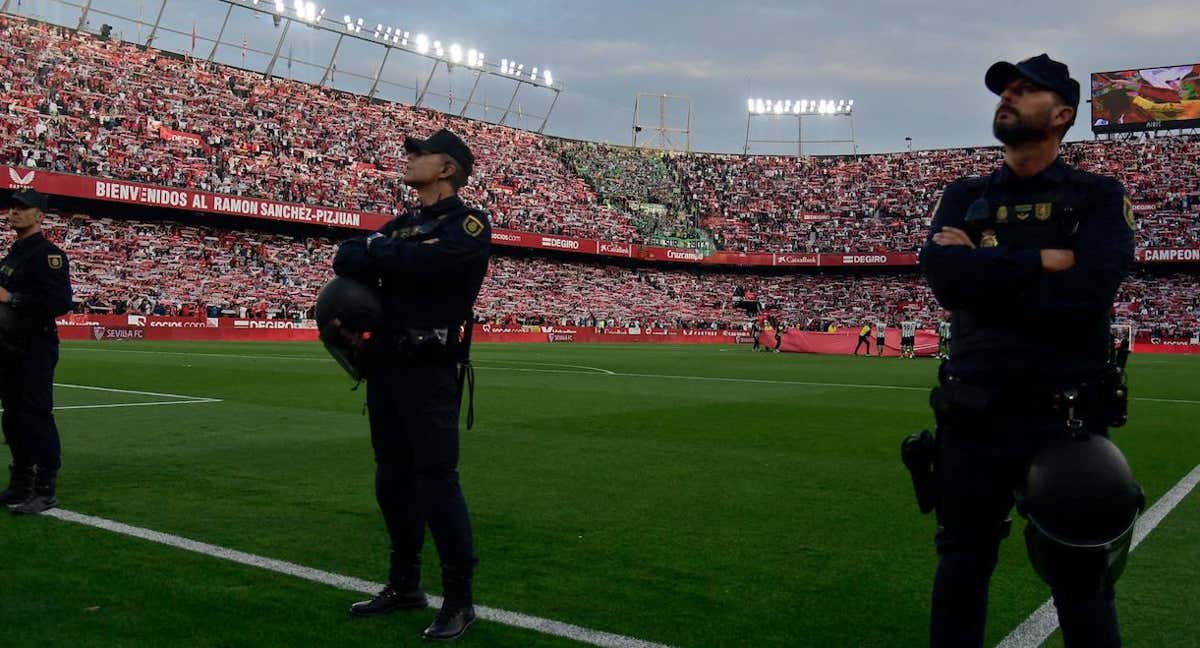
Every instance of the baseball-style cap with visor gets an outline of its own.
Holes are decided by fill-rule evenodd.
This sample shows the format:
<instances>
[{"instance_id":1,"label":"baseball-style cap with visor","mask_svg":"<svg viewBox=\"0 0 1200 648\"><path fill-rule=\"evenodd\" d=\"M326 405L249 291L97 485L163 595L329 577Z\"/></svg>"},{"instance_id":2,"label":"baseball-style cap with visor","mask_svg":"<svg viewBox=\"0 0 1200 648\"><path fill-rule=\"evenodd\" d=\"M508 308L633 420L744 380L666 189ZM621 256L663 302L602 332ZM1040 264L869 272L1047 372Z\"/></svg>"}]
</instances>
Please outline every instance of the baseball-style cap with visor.
<instances>
[{"instance_id":1,"label":"baseball-style cap with visor","mask_svg":"<svg viewBox=\"0 0 1200 648\"><path fill-rule=\"evenodd\" d=\"M425 139L421 139L411 136L405 136L404 149L409 152L430 153L444 154L453 159L467 176L471 175L473 169L474 157L468 146L454 133L446 129L442 129Z\"/></svg>"},{"instance_id":2,"label":"baseball-style cap with visor","mask_svg":"<svg viewBox=\"0 0 1200 648\"><path fill-rule=\"evenodd\" d=\"M32 207L38 208L43 212L47 210L48 203L47 196L41 193L31 189L15 191L10 197L9 204L20 209Z\"/></svg>"},{"instance_id":3,"label":"baseball-style cap with visor","mask_svg":"<svg viewBox=\"0 0 1200 648\"><path fill-rule=\"evenodd\" d=\"M1065 102L1077 111L1080 98L1080 85L1078 81L1070 77L1068 66L1050 58L1046 53L1015 63L1002 61L994 64L986 71L985 82L988 89L999 96L1014 79L1024 78L1038 86L1059 94Z\"/></svg>"}]
</instances>

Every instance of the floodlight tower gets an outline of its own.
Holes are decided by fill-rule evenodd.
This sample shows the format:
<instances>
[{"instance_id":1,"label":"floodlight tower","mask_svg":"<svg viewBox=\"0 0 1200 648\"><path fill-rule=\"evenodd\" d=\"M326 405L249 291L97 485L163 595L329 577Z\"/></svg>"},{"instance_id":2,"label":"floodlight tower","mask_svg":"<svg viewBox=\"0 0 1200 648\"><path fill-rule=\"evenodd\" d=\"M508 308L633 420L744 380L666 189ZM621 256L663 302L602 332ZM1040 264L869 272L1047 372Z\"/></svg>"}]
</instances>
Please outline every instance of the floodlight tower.
<instances>
[{"instance_id":1,"label":"floodlight tower","mask_svg":"<svg viewBox=\"0 0 1200 648\"><path fill-rule=\"evenodd\" d=\"M691 138L693 109L692 98L667 94L638 93L635 98L635 104L632 128L633 147L645 146L670 150L679 150L673 139L673 135L682 135L684 139L684 151L691 151ZM681 127L668 125L667 109L669 105L686 105L687 112L685 124ZM643 103L648 102L658 101L657 123L643 123ZM639 143L639 135L648 130L652 132L649 138Z\"/></svg>"},{"instance_id":2,"label":"floodlight tower","mask_svg":"<svg viewBox=\"0 0 1200 648\"><path fill-rule=\"evenodd\" d=\"M803 144L807 144L850 143L852 155L857 153L853 122L854 100L839 99L803 100L771 100L760 98L747 99L747 121L744 154L750 153L752 143L784 144L795 144L797 156L803 156ZM818 140L804 140L803 119L806 118L844 117L848 119L849 127L849 138ZM796 139L754 139L751 135L751 126L755 119L779 120L779 119L797 119Z\"/></svg>"}]
</instances>

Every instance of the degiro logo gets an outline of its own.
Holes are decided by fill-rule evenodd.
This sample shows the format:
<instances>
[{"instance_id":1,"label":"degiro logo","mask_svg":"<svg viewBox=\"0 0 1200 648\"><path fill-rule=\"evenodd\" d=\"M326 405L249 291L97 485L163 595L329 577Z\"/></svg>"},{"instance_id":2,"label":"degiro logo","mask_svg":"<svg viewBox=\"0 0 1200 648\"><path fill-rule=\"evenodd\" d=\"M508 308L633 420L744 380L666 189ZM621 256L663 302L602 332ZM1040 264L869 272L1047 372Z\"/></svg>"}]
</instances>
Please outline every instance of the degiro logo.
<instances>
[{"instance_id":1,"label":"degiro logo","mask_svg":"<svg viewBox=\"0 0 1200 648\"><path fill-rule=\"evenodd\" d=\"M884 255L843 255L843 264L849 265L866 264L886 264L889 258Z\"/></svg>"},{"instance_id":2,"label":"degiro logo","mask_svg":"<svg viewBox=\"0 0 1200 648\"><path fill-rule=\"evenodd\" d=\"M581 247L579 241L568 239L553 238L549 237L542 237L542 247L577 250Z\"/></svg>"}]
</instances>

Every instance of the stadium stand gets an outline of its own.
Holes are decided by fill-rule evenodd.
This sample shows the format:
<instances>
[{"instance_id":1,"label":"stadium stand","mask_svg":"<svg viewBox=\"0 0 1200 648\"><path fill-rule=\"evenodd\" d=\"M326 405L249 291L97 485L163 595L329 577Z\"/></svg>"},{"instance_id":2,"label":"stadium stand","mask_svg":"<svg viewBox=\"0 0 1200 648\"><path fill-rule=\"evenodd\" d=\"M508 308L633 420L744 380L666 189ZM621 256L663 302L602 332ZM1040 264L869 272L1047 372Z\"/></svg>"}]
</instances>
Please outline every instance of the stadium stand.
<instances>
[{"instance_id":1,"label":"stadium stand","mask_svg":"<svg viewBox=\"0 0 1200 648\"><path fill-rule=\"evenodd\" d=\"M759 303L793 327L817 331L884 320L892 324L909 318L929 325L945 317L917 272L810 271L802 274L761 274L630 262L575 261L520 253L494 257L477 306L477 320L488 323L731 330L747 328L751 318L738 293L754 293ZM213 227L166 220L146 221L80 215L48 217L47 234L71 251L78 313L96 313L294 319L307 317L320 287L327 279L336 241L328 237ZM1117 314L1148 336L1187 340L1200 334L1200 278L1191 274L1141 271L1125 283L1117 300ZM6 231L4 245L13 236Z\"/></svg>"},{"instance_id":2,"label":"stadium stand","mask_svg":"<svg viewBox=\"0 0 1200 648\"><path fill-rule=\"evenodd\" d=\"M1000 162L998 148L973 148L848 157L789 157L650 152L594 143L567 141L434 112L215 65L14 18L0 18L0 83L9 99L0 116L0 164L389 214L402 209L410 198L402 179L404 135L449 127L462 133L477 153L477 174L463 195L490 212L496 227L613 241L711 245L725 250L788 253L916 251L924 240L929 209L950 178L987 172ZM942 316L918 275L910 270L887 273L807 272L782 275L519 255L497 257L480 298L479 318L491 322L668 325L681 328L741 328L749 321L732 297L737 288L757 293L791 325L817 330L882 318L933 322ZM81 311L303 318L327 273L336 241L298 229L294 235L172 221L71 216L52 219L48 229L71 250ZM1069 143L1066 158L1083 168L1113 175L1123 180L1139 213L1139 244L1143 247L1200 248L1200 137L1181 136ZM1195 275L1142 272L1123 286L1116 312L1162 337L1187 338L1200 334L1200 284Z\"/></svg>"},{"instance_id":3,"label":"stadium stand","mask_svg":"<svg viewBox=\"0 0 1200 648\"><path fill-rule=\"evenodd\" d=\"M403 135L449 126L465 134L476 150L478 173L464 195L491 212L497 227L627 242L698 237L696 226L707 229L719 249L765 252L867 252L916 250L923 239L926 214L947 181L960 175L984 173L999 163L999 148L974 148L849 157L792 157L672 154L557 140L526 132L280 79L265 80L256 73L196 61L29 22L3 18L0 48L0 81L10 98L0 123L5 140L0 163L381 213L395 213L409 196L400 176ZM1200 137L1178 137L1129 141L1099 141L1068 144L1066 157L1083 168L1116 175L1125 183L1132 198L1149 206L1140 223L1145 244L1180 246L1200 241L1195 214L1200 205ZM648 217L630 203L665 205L666 213Z\"/></svg>"}]
</instances>

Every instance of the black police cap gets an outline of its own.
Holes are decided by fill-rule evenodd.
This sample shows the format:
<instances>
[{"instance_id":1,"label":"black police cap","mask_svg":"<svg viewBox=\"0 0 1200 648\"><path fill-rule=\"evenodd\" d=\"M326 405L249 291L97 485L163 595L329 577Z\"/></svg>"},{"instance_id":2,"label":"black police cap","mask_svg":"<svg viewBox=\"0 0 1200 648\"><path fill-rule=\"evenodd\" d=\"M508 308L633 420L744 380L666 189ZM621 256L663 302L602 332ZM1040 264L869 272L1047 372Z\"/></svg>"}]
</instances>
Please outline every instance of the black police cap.
<instances>
[{"instance_id":1,"label":"black police cap","mask_svg":"<svg viewBox=\"0 0 1200 648\"><path fill-rule=\"evenodd\" d=\"M446 129L441 129L426 139L421 139L411 136L406 136L404 147L407 152L433 153L444 154L450 157L458 163L466 175L470 176L473 169L474 157L468 146L454 133Z\"/></svg>"},{"instance_id":2,"label":"black police cap","mask_svg":"<svg viewBox=\"0 0 1200 648\"><path fill-rule=\"evenodd\" d=\"M31 189L26 189L14 192L11 198L12 202L21 206L28 207L35 207L43 211L47 211L48 200L46 195Z\"/></svg>"},{"instance_id":3,"label":"black police cap","mask_svg":"<svg viewBox=\"0 0 1200 648\"><path fill-rule=\"evenodd\" d=\"M1058 93L1068 105L1077 109L1080 98L1080 83L1070 77L1068 66L1051 58L1044 53L1015 64L1003 61L993 64L988 70L985 76L985 84L989 90L998 95L1002 93L1009 83L1018 78L1024 78L1039 86Z\"/></svg>"}]
</instances>

